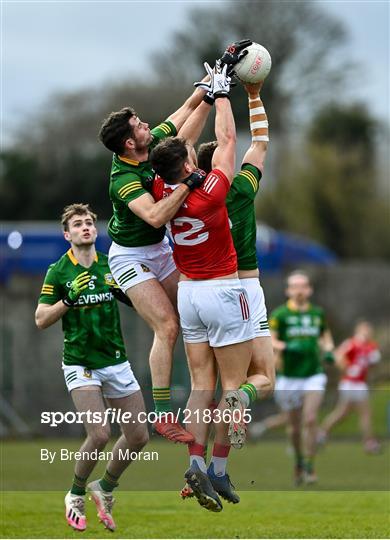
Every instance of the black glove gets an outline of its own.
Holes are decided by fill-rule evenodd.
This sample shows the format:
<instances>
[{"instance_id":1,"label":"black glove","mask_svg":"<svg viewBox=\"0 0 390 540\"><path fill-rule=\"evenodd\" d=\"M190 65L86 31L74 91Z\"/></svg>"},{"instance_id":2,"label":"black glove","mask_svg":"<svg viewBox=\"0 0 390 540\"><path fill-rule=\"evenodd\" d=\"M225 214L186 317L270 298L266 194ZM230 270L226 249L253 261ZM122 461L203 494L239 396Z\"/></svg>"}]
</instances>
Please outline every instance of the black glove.
<instances>
[{"instance_id":1,"label":"black glove","mask_svg":"<svg viewBox=\"0 0 390 540\"><path fill-rule=\"evenodd\" d=\"M187 178L182 181L182 183L188 186L191 191L194 189L201 187L207 175L204 171L200 169L196 169L193 173L190 174Z\"/></svg>"},{"instance_id":2,"label":"black glove","mask_svg":"<svg viewBox=\"0 0 390 540\"><path fill-rule=\"evenodd\" d=\"M125 304L130 307L134 308L134 307L131 301L125 293L117 286L110 286L109 290L116 299L117 300Z\"/></svg>"},{"instance_id":3,"label":"black glove","mask_svg":"<svg viewBox=\"0 0 390 540\"><path fill-rule=\"evenodd\" d=\"M220 59L221 62L228 65L228 69L227 73L230 77L234 71L234 67L242 58L248 54L248 51L245 49L253 43L252 41L248 39L238 41L234 42L227 47Z\"/></svg>"},{"instance_id":4,"label":"black glove","mask_svg":"<svg viewBox=\"0 0 390 540\"><path fill-rule=\"evenodd\" d=\"M151 193L153 188L154 178L153 176L149 176L149 177L143 180L143 186L147 191Z\"/></svg>"}]
</instances>

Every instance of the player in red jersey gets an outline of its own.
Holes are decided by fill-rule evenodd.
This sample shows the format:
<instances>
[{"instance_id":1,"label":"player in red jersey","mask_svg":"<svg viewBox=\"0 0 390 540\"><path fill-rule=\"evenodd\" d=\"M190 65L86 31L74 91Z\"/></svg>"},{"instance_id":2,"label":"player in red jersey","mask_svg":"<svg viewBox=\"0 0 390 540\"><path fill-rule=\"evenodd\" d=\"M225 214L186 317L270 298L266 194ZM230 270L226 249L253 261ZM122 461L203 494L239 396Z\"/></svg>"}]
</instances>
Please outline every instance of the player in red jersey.
<instances>
[{"instance_id":1,"label":"player in red jersey","mask_svg":"<svg viewBox=\"0 0 390 540\"><path fill-rule=\"evenodd\" d=\"M334 351L337 364L343 371L339 386L339 401L335 408L323 421L319 435L319 442L324 443L332 428L354 409L358 412L360 419L360 425L363 437L364 446L367 453L379 453L380 445L373 435L370 403L367 382L367 378L370 367L380 361L381 356L377 343L372 339L373 331L372 325L366 321L361 321L356 325L353 337L346 340Z\"/></svg>"},{"instance_id":2,"label":"player in red jersey","mask_svg":"<svg viewBox=\"0 0 390 540\"><path fill-rule=\"evenodd\" d=\"M230 78L226 76L226 67L221 71L217 68L211 75L210 91L214 95L216 111L215 130L218 146L213 157L212 170L205 178L202 187L188 197L170 223L171 236L174 242L174 256L180 275L178 298L178 308L192 382L192 389L187 407L202 417L193 417L186 428L195 436L195 443L189 444L190 458L190 467L185 476L201 505L213 511L219 511L223 508L215 491L223 492L225 487L232 502L239 502L238 496L231 491L230 481L226 471L226 462L231 444L240 449L245 438L244 411L230 400L231 391L236 391L245 381L252 351L253 326L250 319L247 296L238 279L236 254L231 236L225 200L234 176L236 137L234 120L228 96L230 88ZM205 173L197 170L191 146L183 138L169 138L157 145L150 156L153 167L162 179L154 182L153 195L156 201L168 196L184 181ZM210 468L206 468L204 453L207 437L207 425L203 417L213 397L217 376L217 366L219 371L223 393L222 398L214 414L216 434ZM227 417L233 420L228 423L224 421Z\"/></svg>"}]
</instances>

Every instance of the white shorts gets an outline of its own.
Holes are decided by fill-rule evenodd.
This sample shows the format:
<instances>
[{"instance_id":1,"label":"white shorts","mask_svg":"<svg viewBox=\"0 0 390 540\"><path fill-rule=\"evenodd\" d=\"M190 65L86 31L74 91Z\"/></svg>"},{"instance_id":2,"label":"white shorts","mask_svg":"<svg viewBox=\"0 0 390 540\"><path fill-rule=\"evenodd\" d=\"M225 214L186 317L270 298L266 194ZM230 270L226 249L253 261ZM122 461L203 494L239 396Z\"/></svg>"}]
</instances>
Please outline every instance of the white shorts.
<instances>
[{"instance_id":1,"label":"white shorts","mask_svg":"<svg viewBox=\"0 0 390 540\"><path fill-rule=\"evenodd\" d=\"M90 370L78 365L68 365L62 364L62 368L64 372L65 381L69 392L76 388L92 385L96 385L102 387L103 396L109 398L119 398L128 396L141 389L138 382L132 371L129 362L126 361L119 364L99 369Z\"/></svg>"},{"instance_id":2,"label":"white shorts","mask_svg":"<svg viewBox=\"0 0 390 540\"><path fill-rule=\"evenodd\" d=\"M179 281L178 296L178 308L180 316L180 321L184 341L190 343L209 342L211 347L220 347L250 340L254 338L255 334L250 316L249 306L246 291L241 285L239 279L188 281Z\"/></svg>"},{"instance_id":3,"label":"white shorts","mask_svg":"<svg viewBox=\"0 0 390 540\"><path fill-rule=\"evenodd\" d=\"M282 375L278 377L275 387L275 392L274 396L276 402L282 410L287 411L299 408L303 405L303 399L306 392L315 391L323 394L325 391L327 381L327 377L323 372L306 378L294 378L286 377Z\"/></svg>"},{"instance_id":4,"label":"white shorts","mask_svg":"<svg viewBox=\"0 0 390 540\"><path fill-rule=\"evenodd\" d=\"M256 337L269 337L270 335L269 327L267 317L267 309L266 309L264 293L258 278L244 278L240 280L241 285L245 288L248 297L250 313Z\"/></svg>"},{"instance_id":5,"label":"white shorts","mask_svg":"<svg viewBox=\"0 0 390 540\"><path fill-rule=\"evenodd\" d=\"M368 387L365 382L344 380L341 380L338 387L339 391L340 400L346 402L361 402L369 399L369 395Z\"/></svg>"},{"instance_id":6,"label":"white shorts","mask_svg":"<svg viewBox=\"0 0 390 540\"><path fill-rule=\"evenodd\" d=\"M147 246L137 247L129 247L121 246L113 242L110 247L108 257L108 261L111 272L116 282L124 293L130 288L144 281L155 278L161 282L177 269L176 268L168 238L165 236L160 243Z\"/></svg>"}]
</instances>

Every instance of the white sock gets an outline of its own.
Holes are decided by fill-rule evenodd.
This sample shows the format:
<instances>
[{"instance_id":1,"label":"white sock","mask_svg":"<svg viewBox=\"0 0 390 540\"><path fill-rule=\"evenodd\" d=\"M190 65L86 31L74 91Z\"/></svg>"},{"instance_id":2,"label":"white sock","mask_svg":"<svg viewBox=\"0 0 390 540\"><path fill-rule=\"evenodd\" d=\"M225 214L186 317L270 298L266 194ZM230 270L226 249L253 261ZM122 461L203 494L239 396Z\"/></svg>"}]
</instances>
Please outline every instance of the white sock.
<instances>
[{"instance_id":1,"label":"white sock","mask_svg":"<svg viewBox=\"0 0 390 540\"><path fill-rule=\"evenodd\" d=\"M227 458L212 456L210 463L212 463L214 467L214 472L216 476L223 476L226 472L227 462Z\"/></svg>"},{"instance_id":2,"label":"white sock","mask_svg":"<svg viewBox=\"0 0 390 540\"><path fill-rule=\"evenodd\" d=\"M190 458L190 466L195 462L199 467L199 468L202 472L207 473L207 469L204 457L196 455L191 455Z\"/></svg>"}]
</instances>

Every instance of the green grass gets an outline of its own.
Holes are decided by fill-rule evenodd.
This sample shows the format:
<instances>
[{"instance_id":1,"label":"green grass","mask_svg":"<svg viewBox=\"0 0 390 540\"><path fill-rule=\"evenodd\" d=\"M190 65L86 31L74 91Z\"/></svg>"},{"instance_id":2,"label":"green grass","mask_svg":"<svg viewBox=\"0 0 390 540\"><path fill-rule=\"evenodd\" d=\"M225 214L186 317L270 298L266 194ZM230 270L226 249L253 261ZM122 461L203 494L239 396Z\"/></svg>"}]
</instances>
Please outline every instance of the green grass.
<instances>
[{"instance_id":1,"label":"green grass","mask_svg":"<svg viewBox=\"0 0 390 540\"><path fill-rule=\"evenodd\" d=\"M186 448L159 440L151 442L147 449L159 452L159 462L136 462L124 475L116 497L115 517L118 525L117 537L124 538L360 538L390 537L389 521L390 499L387 491L389 487L389 447L380 456L365 456L360 444L348 442L330 444L318 457L317 468L320 479L319 487L293 489L291 484L292 460L286 453L286 445L283 441L248 444L242 451L231 451L230 468L231 477L241 495L241 503L235 506L226 504L220 514L208 513L193 500L181 501L178 492L183 483L183 473L187 466ZM81 441L36 440L23 442L7 442L2 444L2 486L4 491L1 502L1 536L8 538L79 538L80 534L67 527L63 515L63 498L72 477L72 463L56 461L52 466L39 461L39 449L44 446L57 451L61 447L77 449ZM112 537L97 521L96 513L92 503L87 501L88 530L80 536L85 538ZM96 475L104 469L104 463L99 463Z\"/></svg>"},{"instance_id":2,"label":"green grass","mask_svg":"<svg viewBox=\"0 0 390 540\"><path fill-rule=\"evenodd\" d=\"M240 505L226 505L220 514L209 513L192 500L180 501L176 492L118 492L115 513L117 528L116 536L122 538L369 538L388 537L390 532L388 522L389 496L383 493L371 492L364 493L304 492L242 492ZM12 493L4 493L2 537L10 538L112 538L113 534L108 532L99 524L91 501L87 504L88 530L83 533L76 533L66 526L63 514L63 493L56 492L40 493Z\"/></svg>"}]
</instances>

